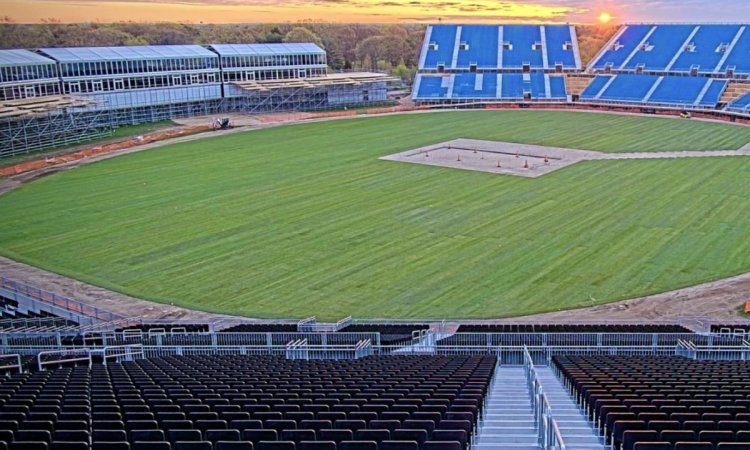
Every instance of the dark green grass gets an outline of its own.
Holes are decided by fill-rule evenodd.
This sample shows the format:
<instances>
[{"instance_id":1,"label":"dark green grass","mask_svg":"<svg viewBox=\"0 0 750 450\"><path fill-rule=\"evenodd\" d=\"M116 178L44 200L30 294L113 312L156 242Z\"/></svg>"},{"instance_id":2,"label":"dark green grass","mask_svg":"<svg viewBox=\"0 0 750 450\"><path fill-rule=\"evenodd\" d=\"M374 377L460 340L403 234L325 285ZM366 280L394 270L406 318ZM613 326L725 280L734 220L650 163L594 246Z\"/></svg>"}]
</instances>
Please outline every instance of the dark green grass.
<instances>
[{"instance_id":1,"label":"dark green grass","mask_svg":"<svg viewBox=\"0 0 750 450\"><path fill-rule=\"evenodd\" d=\"M673 289L750 271L750 157L699 159L583 162L535 180L377 160L379 156L459 137L502 140L609 151L737 148L750 141L750 129L692 121L560 112L460 112L395 116L289 126L198 141L119 157L44 178L0 197L0 254L130 295L204 310L263 317L302 317L316 314L320 320L346 317L488 318L580 307Z\"/></svg>"}]
</instances>

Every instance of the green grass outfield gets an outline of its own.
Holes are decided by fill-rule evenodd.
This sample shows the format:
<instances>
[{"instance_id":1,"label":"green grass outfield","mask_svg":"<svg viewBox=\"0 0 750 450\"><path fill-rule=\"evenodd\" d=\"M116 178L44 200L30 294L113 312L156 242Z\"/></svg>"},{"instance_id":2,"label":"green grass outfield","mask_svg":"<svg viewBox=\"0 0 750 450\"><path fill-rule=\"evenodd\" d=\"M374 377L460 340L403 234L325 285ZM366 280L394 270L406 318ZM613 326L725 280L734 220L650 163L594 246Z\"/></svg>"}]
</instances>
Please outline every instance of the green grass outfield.
<instances>
[{"instance_id":1,"label":"green grass outfield","mask_svg":"<svg viewBox=\"0 0 750 450\"><path fill-rule=\"evenodd\" d=\"M530 179L377 160L381 156L458 137L489 139L608 151L736 149L750 141L750 128L694 121L570 112L480 111L391 116L288 126L191 142L119 157L43 178L0 197L0 254L130 295L197 309L269 318L317 316L322 320L346 317L487 318L582 307L674 289L750 271L750 158L734 157L699 159L583 162L537 179Z\"/></svg>"}]
</instances>

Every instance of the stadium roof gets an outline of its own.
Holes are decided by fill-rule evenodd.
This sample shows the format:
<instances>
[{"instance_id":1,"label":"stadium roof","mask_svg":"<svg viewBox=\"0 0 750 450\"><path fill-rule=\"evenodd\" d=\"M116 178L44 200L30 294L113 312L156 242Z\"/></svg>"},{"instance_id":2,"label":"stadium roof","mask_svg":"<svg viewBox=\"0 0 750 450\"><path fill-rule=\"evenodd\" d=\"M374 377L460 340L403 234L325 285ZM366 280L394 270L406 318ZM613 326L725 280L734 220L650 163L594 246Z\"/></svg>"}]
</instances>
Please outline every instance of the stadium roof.
<instances>
[{"instance_id":1,"label":"stadium roof","mask_svg":"<svg viewBox=\"0 0 750 450\"><path fill-rule=\"evenodd\" d=\"M286 43L284 44L212 44L211 47L222 56L266 56L279 55L302 54L325 54L325 51L316 45L311 43Z\"/></svg>"},{"instance_id":2,"label":"stadium roof","mask_svg":"<svg viewBox=\"0 0 750 450\"><path fill-rule=\"evenodd\" d=\"M57 48L46 48L40 49L43 53L60 62L118 61L129 60L153 60L175 58L213 58L218 55L199 45L160 45L158 46L132 46L110 47L79 47Z\"/></svg>"},{"instance_id":3,"label":"stadium roof","mask_svg":"<svg viewBox=\"0 0 750 450\"><path fill-rule=\"evenodd\" d=\"M55 64L56 63L52 60L43 56L28 50L20 49L13 49L9 50L0 50L0 65L5 67L10 66L41 65Z\"/></svg>"}]
</instances>

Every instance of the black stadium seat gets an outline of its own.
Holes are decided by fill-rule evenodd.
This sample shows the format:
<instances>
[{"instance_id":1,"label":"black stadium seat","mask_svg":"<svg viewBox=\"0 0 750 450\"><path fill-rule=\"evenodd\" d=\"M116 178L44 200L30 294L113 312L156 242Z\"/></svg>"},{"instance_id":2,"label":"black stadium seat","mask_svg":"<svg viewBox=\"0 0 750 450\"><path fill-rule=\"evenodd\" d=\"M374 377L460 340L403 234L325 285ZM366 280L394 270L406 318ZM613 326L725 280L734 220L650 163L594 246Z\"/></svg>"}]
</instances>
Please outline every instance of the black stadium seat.
<instances>
[{"instance_id":1,"label":"black stadium seat","mask_svg":"<svg viewBox=\"0 0 750 450\"><path fill-rule=\"evenodd\" d=\"M750 441L750 423L746 416L750 402L744 403L750 393L750 383L747 376L750 371L750 364L745 361L728 361L718 360L700 361L674 356L665 357L643 356L631 357L617 356L555 356L553 363L568 383L573 386L577 397L587 404L591 419L600 424L612 438L616 449L621 441L623 450L636 450L666 449L672 446L674 450L717 450L720 445Z\"/></svg>"},{"instance_id":2,"label":"black stadium seat","mask_svg":"<svg viewBox=\"0 0 750 450\"><path fill-rule=\"evenodd\" d=\"M202 441L195 441L191 442L177 441L172 446L172 450L213 450L212 442Z\"/></svg>"},{"instance_id":3,"label":"black stadium seat","mask_svg":"<svg viewBox=\"0 0 750 450\"><path fill-rule=\"evenodd\" d=\"M171 446L169 442L149 441L134 441L131 445L131 450L171 450Z\"/></svg>"},{"instance_id":4,"label":"black stadium seat","mask_svg":"<svg viewBox=\"0 0 750 450\"><path fill-rule=\"evenodd\" d=\"M53 441L51 445L51 450L88 450L89 446L88 442L84 441Z\"/></svg>"},{"instance_id":5,"label":"black stadium seat","mask_svg":"<svg viewBox=\"0 0 750 450\"><path fill-rule=\"evenodd\" d=\"M254 448L253 443L248 441L219 441L213 444L213 450L253 450Z\"/></svg>"},{"instance_id":6,"label":"black stadium seat","mask_svg":"<svg viewBox=\"0 0 750 450\"><path fill-rule=\"evenodd\" d=\"M289 360L283 357L206 355L145 359L88 367L65 367L35 374L13 374L8 378L14 389L0 392L2 436L15 447L42 442L53 448L75 450L90 441L94 450L195 450L240 447L231 442L250 442L255 450L336 450L349 448L353 450L411 450L426 446L434 450L464 450L474 432L496 363L494 356L381 356L341 361L319 360ZM27 386L34 395L27 395L22 386Z\"/></svg>"},{"instance_id":7,"label":"black stadium seat","mask_svg":"<svg viewBox=\"0 0 750 450\"><path fill-rule=\"evenodd\" d=\"M296 444L296 450L337 450L336 442L330 441L301 441Z\"/></svg>"},{"instance_id":8,"label":"black stadium seat","mask_svg":"<svg viewBox=\"0 0 750 450\"><path fill-rule=\"evenodd\" d=\"M710 443L694 442L678 442L673 446L674 450L714 450L714 446Z\"/></svg>"},{"instance_id":9,"label":"black stadium seat","mask_svg":"<svg viewBox=\"0 0 750 450\"><path fill-rule=\"evenodd\" d=\"M353 441L350 440L346 441L341 441L337 446L337 450L378 450L378 443L371 441Z\"/></svg>"},{"instance_id":10,"label":"black stadium seat","mask_svg":"<svg viewBox=\"0 0 750 450\"><path fill-rule=\"evenodd\" d=\"M255 449L260 450L295 450L296 446L294 442L288 441L262 441L255 444Z\"/></svg>"},{"instance_id":11,"label":"black stadium seat","mask_svg":"<svg viewBox=\"0 0 750 450\"><path fill-rule=\"evenodd\" d=\"M393 440L389 441L385 441L381 442L379 446L379 450L419 450L419 446L417 442L413 441L402 441Z\"/></svg>"},{"instance_id":12,"label":"black stadium seat","mask_svg":"<svg viewBox=\"0 0 750 450\"><path fill-rule=\"evenodd\" d=\"M647 442L639 442L634 445L634 450L672 450L672 444L668 442Z\"/></svg>"}]
</instances>

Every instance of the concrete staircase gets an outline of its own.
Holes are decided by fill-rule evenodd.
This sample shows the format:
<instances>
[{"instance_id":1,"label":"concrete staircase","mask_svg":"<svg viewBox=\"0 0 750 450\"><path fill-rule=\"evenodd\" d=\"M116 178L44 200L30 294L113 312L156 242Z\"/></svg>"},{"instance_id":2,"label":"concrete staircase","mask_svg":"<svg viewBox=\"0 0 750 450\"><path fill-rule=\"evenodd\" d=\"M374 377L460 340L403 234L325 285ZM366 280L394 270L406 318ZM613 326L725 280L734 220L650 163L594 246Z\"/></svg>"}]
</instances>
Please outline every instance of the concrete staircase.
<instances>
[{"instance_id":1,"label":"concrete staircase","mask_svg":"<svg viewBox=\"0 0 750 450\"><path fill-rule=\"evenodd\" d=\"M551 368L536 366L537 375L542 385L545 394L549 401L553 416L557 422L567 450L601 450L605 449L596 433Z\"/></svg>"},{"instance_id":2,"label":"concrete staircase","mask_svg":"<svg viewBox=\"0 0 750 450\"><path fill-rule=\"evenodd\" d=\"M523 367L513 366L499 366L495 372L493 385L487 400L487 404L485 414L479 428L476 444L477 450L508 449L521 450L541 450L535 425L532 407Z\"/></svg>"}]
</instances>

